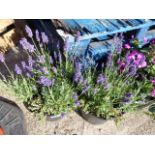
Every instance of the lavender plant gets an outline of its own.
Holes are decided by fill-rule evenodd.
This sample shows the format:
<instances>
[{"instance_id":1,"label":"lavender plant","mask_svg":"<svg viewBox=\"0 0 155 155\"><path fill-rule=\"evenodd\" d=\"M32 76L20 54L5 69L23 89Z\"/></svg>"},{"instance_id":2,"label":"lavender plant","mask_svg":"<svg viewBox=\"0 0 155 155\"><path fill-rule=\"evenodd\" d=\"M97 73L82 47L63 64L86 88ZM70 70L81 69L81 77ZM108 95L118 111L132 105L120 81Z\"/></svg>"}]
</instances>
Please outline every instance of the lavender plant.
<instances>
[{"instance_id":1,"label":"lavender plant","mask_svg":"<svg viewBox=\"0 0 155 155\"><path fill-rule=\"evenodd\" d=\"M120 52L114 51L110 54L106 63L100 72L96 69L92 69L85 71L80 70L79 63L75 68L75 73L74 80L76 84L76 88L75 88L78 93L78 99L77 99L80 103L79 109L83 110L83 111L105 119L114 118L120 118L120 116L128 111L132 111L137 109L141 105L145 104L145 100L146 96L150 93L148 88L149 82L145 76L140 80L137 79L141 77L140 76L139 70L146 67L146 62L145 58L143 54L137 51L132 51L131 49L130 53L126 52L126 54Z\"/></svg>"},{"instance_id":2,"label":"lavender plant","mask_svg":"<svg viewBox=\"0 0 155 155\"><path fill-rule=\"evenodd\" d=\"M49 43L49 39L47 35L43 32L40 33L37 29L34 35L31 29L26 24L25 30L27 34L28 38L22 38L19 42L24 51L27 55L27 60L22 61L14 66L14 73L10 71L6 64L4 55L0 54L0 60L6 67L10 73L10 77L6 80L3 75L1 75L6 84L17 98L23 101L29 110L33 112L42 113L40 114L56 115L63 114L69 112L75 108L76 108L76 104L73 98L74 93L73 91L73 87L70 80L73 73L73 67L71 61L68 59L62 60L66 56L59 49L51 53L48 49L47 44Z\"/></svg>"}]
</instances>

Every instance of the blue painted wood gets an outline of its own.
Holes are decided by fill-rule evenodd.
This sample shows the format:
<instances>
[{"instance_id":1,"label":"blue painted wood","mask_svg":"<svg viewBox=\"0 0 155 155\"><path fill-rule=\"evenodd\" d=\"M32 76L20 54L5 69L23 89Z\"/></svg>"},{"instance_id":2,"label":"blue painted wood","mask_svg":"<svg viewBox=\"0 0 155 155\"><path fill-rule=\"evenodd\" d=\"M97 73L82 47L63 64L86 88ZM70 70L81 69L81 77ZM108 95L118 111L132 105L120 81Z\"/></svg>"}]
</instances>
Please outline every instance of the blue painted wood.
<instances>
[{"instance_id":1,"label":"blue painted wood","mask_svg":"<svg viewBox=\"0 0 155 155\"><path fill-rule=\"evenodd\" d=\"M73 41L70 42L71 47L70 50L72 53L76 49L78 57L79 56L83 56L87 53L90 53L96 60L105 53L106 53L112 49L112 43L108 41L109 39L113 38L116 34L120 33L124 33L124 34L129 31L137 30L138 32L136 36L136 37L139 41L143 41L144 36L150 39L155 37L155 33L154 35L152 31L148 34L146 34L151 26L155 26L155 20L153 19L148 20L142 19L61 19L60 22L62 22L64 26L68 31L70 34L71 32L74 37L75 32L79 31L81 35L78 44ZM46 30L47 26L44 26L48 23L43 22L45 23L41 26ZM50 30L49 25L48 27L48 33ZM73 47L75 48L73 51Z\"/></svg>"},{"instance_id":2,"label":"blue painted wood","mask_svg":"<svg viewBox=\"0 0 155 155\"><path fill-rule=\"evenodd\" d=\"M82 29L83 33L81 37L80 38L81 43L84 40L92 40L89 45L90 46L86 45L87 47L85 53L88 53L92 55L96 60L105 53L111 50L112 48L111 42L110 44L107 40L110 38L109 36L113 37L116 34L121 33L125 33L128 31L130 31L137 30L138 32L136 36L136 38L140 41L142 41L144 37L144 36L147 37L151 38L155 36L150 34L146 36L145 34L152 25L155 25L155 21L154 20L134 19L74 19L69 27L70 27L77 30L77 29L81 31ZM95 43L91 43L95 38L99 40L101 42ZM79 49L81 45L79 43ZM68 24L70 24L69 21ZM101 41L105 40L104 41L104 42Z\"/></svg>"}]
</instances>

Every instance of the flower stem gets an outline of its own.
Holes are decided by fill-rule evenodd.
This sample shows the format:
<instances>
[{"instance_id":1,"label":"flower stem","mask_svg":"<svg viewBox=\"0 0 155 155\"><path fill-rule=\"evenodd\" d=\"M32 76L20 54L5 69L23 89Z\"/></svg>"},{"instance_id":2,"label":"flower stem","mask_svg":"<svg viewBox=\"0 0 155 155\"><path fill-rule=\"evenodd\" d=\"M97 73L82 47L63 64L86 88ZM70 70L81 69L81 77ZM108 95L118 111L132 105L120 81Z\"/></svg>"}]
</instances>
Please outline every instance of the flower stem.
<instances>
[{"instance_id":1,"label":"flower stem","mask_svg":"<svg viewBox=\"0 0 155 155\"><path fill-rule=\"evenodd\" d=\"M13 74L12 73L5 62L3 62L4 65L12 78L13 78Z\"/></svg>"}]
</instances>

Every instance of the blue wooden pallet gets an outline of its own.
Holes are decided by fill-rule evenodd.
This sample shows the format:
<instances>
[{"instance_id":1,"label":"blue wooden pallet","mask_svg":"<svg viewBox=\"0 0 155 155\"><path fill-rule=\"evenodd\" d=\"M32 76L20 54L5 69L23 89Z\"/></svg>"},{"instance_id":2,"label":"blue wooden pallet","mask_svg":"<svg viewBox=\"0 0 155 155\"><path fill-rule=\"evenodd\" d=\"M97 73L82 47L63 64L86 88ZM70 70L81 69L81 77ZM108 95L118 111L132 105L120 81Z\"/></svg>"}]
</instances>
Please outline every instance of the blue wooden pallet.
<instances>
[{"instance_id":1,"label":"blue wooden pallet","mask_svg":"<svg viewBox=\"0 0 155 155\"><path fill-rule=\"evenodd\" d=\"M87 53L91 53L91 54L96 60L100 58L103 55L112 49L112 42L110 41L114 36L115 35L119 33L125 33L129 31L135 31L135 29L138 33L134 34L136 39L137 39L142 43L140 44L144 44L143 39L145 37L149 40L150 40L155 37L155 33L153 31L149 32L150 27L154 26L155 24L155 20L147 19L149 20L139 19L63 19L59 21L62 23L62 27L65 27L66 31L71 32L72 32L73 36L75 36L76 31L79 31L81 35L80 40L80 42L77 47L77 50L79 46L79 53L83 53L83 54ZM84 51L81 51L80 44L81 44L83 48L81 49ZM72 40L71 42L70 46L72 44Z\"/></svg>"},{"instance_id":2,"label":"blue wooden pallet","mask_svg":"<svg viewBox=\"0 0 155 155\"><path fill-rule=\"evenodd\" d=\"M149 40L150 40L155 37L154 29L150 31L148 30L152 27L155 26L155 20L151 19L146 20L144 19L61 19L57 20L48 20L48 22L43 20L37 20L37 24L39 27L39 22L41 23L39 28L43 27L43 30L49 34L54 34L58 29L62 29L66 33L71 35L73 37L69 40L70 48L70 52L76 51L77 56L84 56L88 53L92 55L95 60L99 59L101 57L112 49L112 38L117 34L121 33L125 34L130 31L134 31L133 35L135 35L135 38L139 40L142 44L144 44L143 39L145 37ZM73 38L76 38L76 36L77 30L81 35L78 43L75 43ZM60 38L64 37L60 35ZM51 26L52 24L52 28L51 30Z\"/></svg>"}]
</instances>

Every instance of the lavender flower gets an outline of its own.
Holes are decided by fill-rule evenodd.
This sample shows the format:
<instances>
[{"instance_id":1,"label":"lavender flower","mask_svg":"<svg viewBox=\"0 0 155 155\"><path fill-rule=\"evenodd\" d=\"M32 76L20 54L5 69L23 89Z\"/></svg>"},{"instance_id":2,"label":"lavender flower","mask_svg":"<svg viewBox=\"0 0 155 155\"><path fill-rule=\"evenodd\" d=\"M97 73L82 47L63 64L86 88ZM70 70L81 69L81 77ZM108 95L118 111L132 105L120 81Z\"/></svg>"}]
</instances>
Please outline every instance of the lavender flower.
<instances>
[{"instance_id":1,"label":"lavender flower","mask_svg":"<svg viewBox=\"0 0 155 155\"><path fill-rule=\"evenodd\" d=\"M31 72L33 71L33 67L25 65L27 66L25 67L26 69L27 70Z\"/></svg>"},{"instance_id":2,"label":"lavender flower","mask_svg":"<svg viewBox=\"0 0 155 155\"><path fill-rule=\"evenodd\" d=\"M21 61L21 66L22 64L23 69L26 69L26 62L25 61Z\"/></svg>"},{"instance_id":3,"label":"lavender flower","mask_svg":"<svg viewBox=\"0 0 155 155\"><path fill-rule=\"evenodd\" d=\"M94 96L97 92L97 89L96 88L93 90Z\"/></svg>"},{"instance_id":4,"label":"lavender flower","mask_svg":"<svg viewBox=\"0 0 155 155\"><path fill-rule=\"evenodd\" d=\"M57 70L56 67L55 68L53 65L52 70L55 74L57 74Z\"/></svg>"},{"instance_id":5,"label":"lavender flower","mask_svg":"<svg viewBox=\"0 0 155 155\"><path fill-rule=\"evenodd\" d=\"M33 35L32 31L28 25L26 25L25 28L25 30L28 36L31 38L33 37Z\"/></svg>"},{"instance_id":6,"label":"lavender flower","mask_svg":"<svg viewBox=\"0 0 155 155\"><path fill-rule=\"evenodd\" d=\"M101 74L99 74L99 76L97 78L97 84L104 84L106 80L105 76Z\"/></svg>"},{"instance_id":7,"label":"lavender flower","mask_svg":"<svg viewBox=\"0 0 155 155\"><path fill-rule=\"evenodd\" d=\"M41 32L41 36L42 40L43 43L48 44L49 42L48 36L44 33L46 32Z\"/></svg>"},{"instance_id":8,"label":"lavender flower","mask_svg":"<svg viewBox=\"0 0 155 155\"><path fill-rule=\"evenodd\" d=\"M80 101L76 101L75 104L77 106L81 105L80 104Z\"/></svg>"},{"instance_id":9,"label":"lavender flower","mask_svg":"<svg viewBox=\"0 0 155 155\"><path fill-rule=\"evenodd\" d=\"M38 56L38 59L39 63L44 64L45 62L45 55L40 55L42 56Z\"/></svg>"},{"instance_id":10,"label":"lavender flower","mask_svg":"<svg viewBox=\"0 0 155 155\"><path fill-rule=\"evenodd\" d=\"M57 59L57 54L55 50L54 52L54 57L56 61Z\"/></svg>"},{"instance_id":11,"label":"lavender flower","mask_svg":"<svg viewBox=\"0 0 155 155\"><path fill-rule=\"evenodd\" d=\"M37 82L42 85L45 86L49 87L50 86L54 84L54 81L51 80L44 76L41 76Z\"/></svg>"},{"instance_id":12,"label":"lavender flower","mask_svg":"<svg viewBox=\"0 0 155 155\"><path fill-rule=\"evenodd\" d=\"M0 53L0 60L2 63L6 61L5 60L4 54Z\"/></svg>"},{"instance_id":13,"label":"lavender flower","mask_svg":"<svg viewBox=\"0 0 155 155\"><path fill-rule=\"evenodd\" d=\"M33 76L31 74L27 72L26 75L29 79L30 78Z\"/></svg>"},{"instance_id":14,"label":"lavender flower","mask_svg":"<svg viewBox=\"0 0 155 155\"><path fill-rule=\"evenodd\" d=\"M125 96L122 101L126 104L130 104L130 102L132 97L132 93L129 92L125 94Z\"/></svg>"},{"instance_id":15,"label":"lavender flower","mask_svg":"<svg viewBox=\"0 0 155 155\"><path fill-rule=\"evenodd\" d=\"M125 96L129 98L133 97L132 96L132 93L126 93Z\"/></svg>"},{"instance_id":16,"label":"lavender flower","mask_svg":"<svg viewBox=\"0 0 155 155\"><path fill-rule=\"evenodd\" d=\"M129 68L128 74L129 76L133 76L136 75L137 71L137 66L135 65L130 65Z\"/></svg>"},{"instance_id":17,"label":"lavender flower","mask_svg":"<svg viewBox=\"0 0 155 155\"><path fill-rule=\"evenodd\" d=\"M41 43L40 42L40 38L38 29L37 31L36 29L35 34L37 42Z\"/></svg>"},{"instance_id":18,"label":"lavender flower","mask_svg":"<svg viewBox=\"0 0 155 155\"><path fill-rule=\"evenodd\" d=\"M58 57L59 59L59 63L62 64L62 57L60 53L59 53Z\"/></svg>"},{"instance_id":19,"label":"lavender flower","mask_svg":"<svg viewBox=\"0 0 155 155\"><path fill-rule=\"evenodd\" d=\"M81 94L85 94L90 88L90 86L85 86L84 89L83 89Z\"/></svg>"},{"instance_id":20,"label":"lavender flower","mask_svg":"<svg viewBox=\"0 0 155 155\"><path fill-rule=\"evenodd\" d=\"M69 37L66 37L64 43L64 50L67 51L69 50Z\"/></svg>"},{"instance_id":21,"label":"lavender flower","mask_svg":"<svg viewBox=\"0 0 155 155\"><path fill-rule=\"evenodd\" d=\"M48 74L49 73L47 68L45 67L43 67L40 69L44 74Z\"/></svg>"},{"instance_id":22,"label":"lavender flower","mask_svg":"<svg viewBox=\"0 0 155 155\"><path fill-rule=\"evenodd\" d=\"M112 65L112 56L111 52L108 56L107 63L107 67L109 67L109 69Z\"/></svg>"},{"instance_id":23,"label":"lavender flower","mask_svg":"<svg viewBox=\"0 0 155 155\"><path fill-rule=\"evenodd\" d=\"M126 104L129 104L130 103L130 99L126 98L125 97L122 101Z\"/></svg>"},{"instance_id":24,"label":"lavender flower","mask_svg":"<svg viewBox=\"0 0 155 155\"><path fill-rule=\"evenodd\" d=\"M88 81L86 78L85 81L84 79L82 85L85 85L83 86L87 85Z\"/></svg>"},{"instance_id":25,"label":"lavender flower","mask_svg":"<svg viewBox=\"0 0 155 155\"><path fill-rule=\"evenodd\" d=\"M28 51L28 52L32 53L36 50L34 46L35 45L30 44L27 40L26 38L22 38L19 42L23 49Z\"/></svg>"},{"instance_id":26,"label":"lavender flower","mask_svg":"<svg viewBox=\"0 0 155 155\"><path fill-rule=\"evenodd\" d=\"M76 93L71 97L75 100L73 101L77 101L78 97L77 93Z\"/></svg>"},{"instance_id":27,"label":"lavender flower","mask_svg":"<svg viewBox=\"0 0 155 155\"><path fill-rule=\"evenodd\" d=\"M83 80L82 78L83 78L81 74L82 64L80 62L76 61L75 62L75 71L73 81L77 83L80 81L81 83ZM82 79L82 81L80 80Z\"/></svg>"},{"instance_id":28,"label":"lavender flower","mask_svg":"<svg viewBox=\"0 0 155 155\"><path fill-rule=\"evenodd\" d=\"M79 31L78 31L76 35L75 41L78 42L80 41L80 37L81 35Z\"/></svg>"},{"instance_id":29,"label":"lavender flower","mask_svg":"<svg viewBox=\"0 0 155 155\"><path fill-rule=\"evenodd\" d=\"M53 64L53 59L51 55L50 58L50 64Z\"/></svg>"},{"instance_id":30,"label":"lavender flower","mask_svg":"<svg viewBox=\"0 0 155 155\"><path fill-rule=\"evenodd\" d=\"M57 45L57 49L60 49L60 42L58 40Z\"/></svg>"},{"instance_id":31,"label":"lavender flower","mask_svg":"<svg viewBox=\"0 0 155 155\"><path fill-rule=\"evenodd\" d=\"M35 62L32 58L33 57L29 56L28 61L30 67L32 67Z\"/></svg>"},{"instance_id":32,"label":"lavender flower","mask_svg":"<svg viewBox=\"0 0 155 155\"><path fill-rule=\"evenodd\" d=\"M123 40L124 38L122 33L120 36L117 36L117 34L114 38L114 41L113 42L115 51L119 54L121 53L123 44Z\"/></svg>"},{"instance_id":33,"label":"lavender flower","mask_svg":"<svg viewBox=\"0 0 155 155\"><path fill-rule=\"evenodd\" d=\"M16 74L21 75L22 74L22 70L20 68L16 63L15 65L15 70Z\"/></svg>"}]
</instances>

